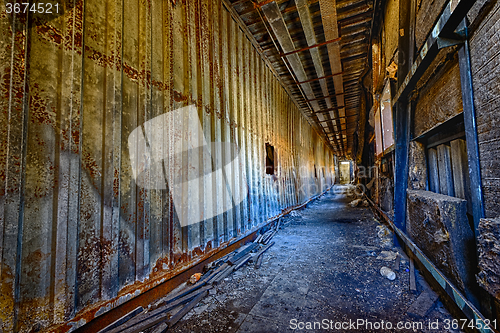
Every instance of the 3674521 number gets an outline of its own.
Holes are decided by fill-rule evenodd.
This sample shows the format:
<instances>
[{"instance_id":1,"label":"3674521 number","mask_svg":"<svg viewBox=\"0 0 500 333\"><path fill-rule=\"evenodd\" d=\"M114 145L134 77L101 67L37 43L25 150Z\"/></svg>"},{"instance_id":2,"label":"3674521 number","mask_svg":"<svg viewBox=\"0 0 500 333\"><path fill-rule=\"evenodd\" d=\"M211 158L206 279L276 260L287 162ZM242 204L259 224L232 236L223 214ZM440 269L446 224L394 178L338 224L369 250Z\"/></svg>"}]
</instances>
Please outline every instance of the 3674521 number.
<instances>
[{"instance_id":1,"label":"3674521 number","mask_svg":"<svg viewBox=\"0 0 500 333\"><path fill-rule=\"evenodd\" d=\"M496 319L492 321L488 319L481 320L481 319L472 320L464 319L455 319L451 320L446 318L444 321L444 329L465 329L466 327L474 330L482 330L480 329L488 330L492 328L497 330L497 323Z\"/></svg>"},{"instance_id":2,"label":"3674521 number","mask_svg":"<svg viewBox=\"0 0 500 333\"><path fill-rule=\"evenodd\" d=\"M34 3L30 5L30 3L13 3L7 2L5 4L6 12L9 14L13 13L16 14L25 14L31 12L31 13L46 14L59 14L59 4L57 3L53 4L49 2L45 3Z\"/></svg>"}]
</instances>

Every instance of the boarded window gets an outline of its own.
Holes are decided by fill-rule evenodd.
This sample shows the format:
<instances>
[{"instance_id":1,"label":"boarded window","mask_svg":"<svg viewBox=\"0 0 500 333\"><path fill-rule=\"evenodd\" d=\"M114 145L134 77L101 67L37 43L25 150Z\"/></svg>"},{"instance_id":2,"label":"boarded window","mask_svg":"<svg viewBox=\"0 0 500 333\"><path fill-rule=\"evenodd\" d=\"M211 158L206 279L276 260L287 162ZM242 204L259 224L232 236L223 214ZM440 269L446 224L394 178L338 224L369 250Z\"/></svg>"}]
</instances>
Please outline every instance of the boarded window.
<instances>
[{"instance_id":1,"label":"boarded window","mask_svg":"<svg viewBox=\"0 0 500 333\"><path fill-rule=\"evenodd\" d=\"M464 118L460 116L455 119L438 127L436 131L431 135L429 135L426 141L427 146L428 180L428 187L430 191L467 200L467 210L470 215L472 212L472 206L470 188L470 183L468 169L468 162L464 128L462 119Z\"/></svg>"},{"instance_id":2,"label":"boarded window","mask_svg":"<svg viewBox=\"0 0 500 333\"><path fill-rule=\"evenodd\" d=\"M275 154L274 147L268 143L266 143L266 174L270 175L274 175L275 171Z\"/></svg>"},{"instance_id":3,"label":"boarded window","mask_svg":"<svg viewBox=\"0 0 500 333\"><path fill-rule=\"evenodd\" d=\"M381 116L382 127L383 147L384 151L393 146L394 145L393 126L393 119L391 103L391 95L390 82L388 81L385 87L382 95L380 104Z\"/></svg>"}]
</instances>

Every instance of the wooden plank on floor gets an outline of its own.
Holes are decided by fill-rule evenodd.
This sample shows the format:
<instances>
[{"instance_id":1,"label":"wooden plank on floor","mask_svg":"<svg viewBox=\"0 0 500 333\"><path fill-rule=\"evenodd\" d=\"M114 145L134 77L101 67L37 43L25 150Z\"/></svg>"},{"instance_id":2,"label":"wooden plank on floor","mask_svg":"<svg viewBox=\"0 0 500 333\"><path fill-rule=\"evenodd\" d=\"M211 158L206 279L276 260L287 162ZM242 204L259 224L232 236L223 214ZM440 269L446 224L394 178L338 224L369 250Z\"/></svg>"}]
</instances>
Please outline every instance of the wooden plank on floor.
<instances>
[{"instance_id":1,"label":"wooden plank on floor","mask_svg":"<svg viewBox=\"0 0 500 333\"><path fill-rule=\"evenodd\" d=\"M410 258L410 268L409 272L410 286L410 290L416 292L417 290L416 285L415 274L414 263L413 258Z\"/></svg>"},{"instance_id":2,"label":"wooden plank on floor","mask_svg":"<svg viewBox=\"0 0 500 333\"><path fill-rule=\"evenodd\" d=\"M98 332L101 333L105 333L110 331L115 328L120 326L128 321L137 315L143 312L143 308L144 307L140 306L133 310L134 311L128 313L109 325L103 329Z\"/></svg>"},{"instance_id":3,"label":"wooden plank on floor","mask_svg":"<svg viewBox=\"0 0 500 333\"><path fill-rule=\"evenodd\" d=\"M399 271L400 267L401 255L398 253L396 257L394 268L394 269L396 272Z\"/></svg>"},{"instance_id":4,"label":"wooden plank on floor","mask_svg":"<svg viewBox=\"0 0 500 333\"><path fill-rule=\"evenodd\" d=\"M204 291L206 292L200 294L183 308L180 311L175 314L167 321L168 327L172 327L173 326L186 314L201 301L204 297L208 295L208 291Z\"/></svg>"},{"instance_id":5,"label":"wooden plank on floor","mask_svg":"<svg viewBox=\"0 0 500 333\"><path fill-rule=\"evenodd\" d=\"M168 324L165 322L161 322L156 328L155 326L154 330L150 332L153 333L162 333L166 332L168 328Z\"/></svg>"},{"instance_id":6,"label":"wooden plank on floor","mask_svg":"<svg viewBox=\"0 0 500 333\"><path fill-rule=\"evenodd\" d=\"M264 255L263 254L259 256L255 263L255 267L256 269L260 268L261 265L263 260Z\"/></svg>"},{"instance_id":7,"label":"wooden plank on floor","mask_svg":"<svg viewBox=\"0 0 500 333\"><path fill-rule=\"evenodd\" d=\"M250 260L253 261L257 261L262 254L268 250L271 247L276 243L274 242L271 243L267 245L254 255Z\"/></svg>"},{"instance_id":8,"label":"wooden plank on floor","mask_svg":"<svg viewBox=\"0 0 500 333\"><path fill-rule=\"evenodd\" d=\"M240 251L227 262L231 265L233 265L248 254L258 247L259 247L259 244L257 243L250 243L250 245L246 247L246 248Z\"/></svg>"},{"instance_id":9,"label":"wooden plank on floor","mask_svg":"<svg viewBox=\"0 0 500 333\"><path fill-rule=\"evenodd\" d=\"M211 274L210 278L205 281L209 284L216 279L219 274L223 271L229 267L229 265L228 263L224 263Z\"/></svg>"},{"instance_id":10,"label":"wooden plank on floor","mask_svg":"<svg viewBox=\"0 0 500 333\"><path fill-rule=\"evenodd\" d=\"M160 322L166 320L165 316L167 312L177 307L190 301L194 298L199 295L207 292L212 287L206 286L191 293L181 298L164 305L160 307L153 311L142 314L123 324L107 332L110 333L136 333L142 331L142 330L155 325Z\"/></svg>"},{"instance_id":11,"label":"wooden plank on floor","mask_svg":"<svg viewBox=\"0 0 500 333\"><path fill-rule=\"evenodd\" d=\"M234 267L234 271L238 270L240 268L248 262L252 257L252 255L251 254L247 254L247 256L246 256L239 261Z\"/></svg>"},{"instance_id":12,"label":"wooden plank on floor","mask_svg":"<svg viewBox=\"0 0 500 333\"><path fill-rule=\"evenodd\" d=\"M211 282L212 285L216 285L225 278L231 273L233 272L235 266L228 266L225 270L219 273Z\"/></svg>"}]
</instances>

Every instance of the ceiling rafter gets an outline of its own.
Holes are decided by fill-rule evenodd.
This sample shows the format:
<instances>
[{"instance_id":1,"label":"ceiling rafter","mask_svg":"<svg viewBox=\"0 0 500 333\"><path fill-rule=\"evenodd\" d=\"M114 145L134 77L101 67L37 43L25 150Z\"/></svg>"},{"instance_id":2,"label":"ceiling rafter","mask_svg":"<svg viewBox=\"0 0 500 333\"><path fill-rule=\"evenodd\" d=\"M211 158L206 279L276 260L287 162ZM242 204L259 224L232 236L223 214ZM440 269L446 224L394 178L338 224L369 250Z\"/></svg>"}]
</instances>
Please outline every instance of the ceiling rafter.
<instances>
[{"instance_id":1,"label":"ceiling rafter","mask_svg":"<svg viewBox=\"0 0 500 333\"><path fill-rule=\"evenodd\" d=\"M320 0L320 5L321 17L325 38L328 40L334 39L339 37L336 2L335 0ZM343 72L340 54L340 45L335 43L326 45L329 57L331 70L332 73L338 73ZM337 116L340 118L345 116L345 109L341 109L344 105L344 96L343 75L340 75L333 77L334 88L336 96L336 104L339 109ZM345 134L342 134L344 139ZM342 120L340 122L342 125ZM344 155L346 155L345 151Z\"/></svg>"},{"instance_id":2,"label":"ceiling rafter","mask_svg":"<svg viewBox=\"0 0 500 333\"><path fill-rule=\"evenodd\" d=\"M310 46L318 44L317 42L316 35L312 20L308 2L307 0L295 0L296 5L303 31L308 45ZM329 75L325 75L325 72L318 49L314 48L309 50L310 54L312 58L317 78L310 79L309 82L319 81L321 91L323 96L329 96L330 94L327 84L326 79L340 74L337 73ZM332 99L328 97L325 99L326 107L332 111L328 114L330 119L335 119L336 114L333 109ZM330 122L329 123L328 118L322 121L326 122L333 127L334 130L338 129L339 124L335 120ZM344 156L345 154L345 148L341 142L340 148ZM340 41L340 36L328 40ZM306 82L301 82L299 84L303 84ZM325 45L333 45L329 43Z\"/></svg>"},{"instance_id":3,"label":"ceiling rafter","mask_svg":"<svg viewBox=\"0 0 500 333\"><path fill-rule=\"evenodd\" d=\"M284 53L289 53L295 50L295 46L278 6L276 2L272 1L261 6L260 7L276 38L280 46ZM309 78L308 77L301 61L297 53L292 53L286 57L286 61L289 63L291 72L295 76L296 80L305 81ZM307 100L312 99L315 97L312 86L308 83L307 83L298 88L303 91ZM317 101L314 101L309 103L313 111L319 111L321 108ZM318 119L319 121L324 120L325 116L319 114ZM335 149L338 150L339 147L336 145Z\"/></svg>"},{"instance_id":4,"label":"ceiling rafter","mask_svg":"<svg viewBox=\"0 0 500 333\"><path fill-rule=\"evenodd\" d=\"M222 0L231 3L232 10L240 14L240 19L260 46L263 55L268 59L302 111L339 157L348 159L352 152L353 134L356 130L361 97L360 80L366 68L373 17L373 0Z\"/></svg>"}]
</instances>

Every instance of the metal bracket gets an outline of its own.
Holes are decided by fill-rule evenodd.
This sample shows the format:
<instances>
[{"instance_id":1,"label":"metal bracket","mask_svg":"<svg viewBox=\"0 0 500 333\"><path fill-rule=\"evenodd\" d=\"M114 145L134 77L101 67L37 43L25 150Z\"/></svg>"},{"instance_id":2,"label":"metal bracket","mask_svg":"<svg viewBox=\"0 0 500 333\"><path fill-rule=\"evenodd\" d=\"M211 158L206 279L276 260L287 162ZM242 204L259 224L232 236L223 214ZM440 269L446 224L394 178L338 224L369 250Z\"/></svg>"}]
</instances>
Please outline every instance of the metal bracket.
<instances>
[{"instance_id":1,"label":"metal bracket","mask_svg":"<svg viewBox=\"0 0 500 333\"><path fill-rule=\"evenodd\" d=\"M467 39L468 33L467 28L464 24L463 21L458 27L453 33L454 34L449 34L445 37L438 37L437 39L438 49L442 49L448 47L461 44L465 42Z\"/></svg>"},{"instance_id":2,"label":"metal bracket","mask_svg":"<svg viewBox=\"0 0 500 333\"><path fill-rule=\"evenodd\" d=\"M465 39L459 38L461 39L452 39L448 38L438 37L437 40L438 49L442 49L448 47L461 44L464 43Z\"/></svg>"}]
</instances>

